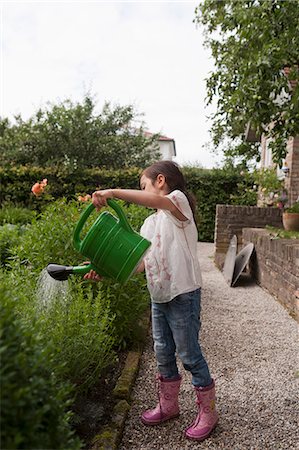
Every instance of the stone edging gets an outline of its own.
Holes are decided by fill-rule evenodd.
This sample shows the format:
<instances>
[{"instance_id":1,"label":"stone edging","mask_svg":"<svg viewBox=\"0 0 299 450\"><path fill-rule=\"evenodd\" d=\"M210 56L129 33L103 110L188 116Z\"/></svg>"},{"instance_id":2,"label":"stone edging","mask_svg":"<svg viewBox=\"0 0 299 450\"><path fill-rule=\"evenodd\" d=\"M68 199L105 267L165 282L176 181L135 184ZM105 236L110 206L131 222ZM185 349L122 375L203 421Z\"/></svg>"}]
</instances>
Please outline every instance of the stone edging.
<instances>
[{"instance_id":1,"label":"stone edging","mask_svg":"<svg viewBox=\"0 0 299 450\"><path fill-rule=\"evenodd\" d=\"M119 444L121 440L124 427L127 416L130 409L131 392L139 369L139 365L142 353L142 348L137 351L130 351L127 356L125 365L113 391L114 398L116 399L116 404L114 407L110 423L98 434L94 438L91 450L117 450ZM150 316L148 310L142 321L142 327L146 335L148 331L150 322Z\"/></svg>"}]
</instances>

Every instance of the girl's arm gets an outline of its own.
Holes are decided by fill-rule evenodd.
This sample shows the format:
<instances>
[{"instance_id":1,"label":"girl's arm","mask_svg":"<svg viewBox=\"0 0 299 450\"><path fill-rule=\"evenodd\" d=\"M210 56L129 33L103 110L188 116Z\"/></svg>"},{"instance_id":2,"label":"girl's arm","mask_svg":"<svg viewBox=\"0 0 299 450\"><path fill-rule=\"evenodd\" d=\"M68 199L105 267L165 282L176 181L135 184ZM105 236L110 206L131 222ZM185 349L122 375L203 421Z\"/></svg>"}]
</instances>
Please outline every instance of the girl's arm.
<instances>
[{"instance_id":1,"label":"girl's arm","mask_svg":"<svg viewBox=\"0 0 299 450\"><path fill-rule=\"evenodd\" d=\"M107 199L111 198L115 198L147 207L155 209L161 209L170 211L175 217L182 221L188 220L177 208L170 199L163 195L159 195L154 193L148 192L141 190L119 189L110 189L108 190L103 190L95 191L92 195L92 201L95 207L99 209L107 205Z\"/></svg>"},{"instance_id":2,"label":"girl's arm","mask_svg":"<svg viewBox=\"0 0 299 450\"><path fill-rule=\"evenodd\" d=\"M144 272L145 268L145 265L144 260L142 260L137 267L135 273L139 273Z\"/></svg>"}]
</instances>

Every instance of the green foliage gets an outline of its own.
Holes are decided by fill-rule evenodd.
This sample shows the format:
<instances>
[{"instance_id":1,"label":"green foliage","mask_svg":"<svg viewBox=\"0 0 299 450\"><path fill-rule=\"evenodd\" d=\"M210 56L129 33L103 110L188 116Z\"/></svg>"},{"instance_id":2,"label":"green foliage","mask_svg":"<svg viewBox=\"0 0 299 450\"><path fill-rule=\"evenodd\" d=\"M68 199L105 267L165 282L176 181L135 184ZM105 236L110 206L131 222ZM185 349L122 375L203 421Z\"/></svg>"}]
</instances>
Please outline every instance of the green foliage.
<instances>
[{"instance_id":1,"label":"green foliage","mask_svg":"<svg viewBox=\"0 0 299 450\"><path fill-rule=\"evenodd\" d=\"M2 407L5 406L5 412L2 416L2 446L8 449L19 448L68 449L79 448L78 442L72 438L69 422L71 415L65 411L70 409L70 390L66 381L72 383L74 396L94 386L104 372L116 363L116 351L137 347L143 337L138 323L149 302L144 274L135 275L124 287L110 280L104 280L100 283L88 282L77 276L70 277L64 290L55 290L58 282L54 282L54 294L50 296L53 285L38 283L39 276L44 273L45 266L51 261L64 264L81 263L81 257L72 247L72 232L81 210L87 205L72 201L68 202L63 198L47 206L43 212L32 220L32 224L19 233L20 226L6 224L0 229L14 231L16 235L11 236L9 263L0 274L1 326L3 340L1 344L2 362L1 370L2 382ZM139 225L148 211L122 204L135 226ZM95 218L91 216L86 229ZM140 218L137 211L142 211Z\"/></svg>"},{"instance_id":2,"label":"green foliage","mask_svg":"<svg viewBox=\"0 0 299 450\"><path fill-rule=\"evenodd\" d=\"M114 349L131 347L138 338L138 320L148 305L148 295L144 275L135 276L124 287L108 279L96 284L84 281L80 277L74 276L69 279L69 290L64 298L59 293L44 311L41 307L47 298L47 293L39 293L39 298L36 304L35 286L37 279L48 263L53 262L60 264L75 265L82 263L82 257L73 247L72 240L73 230L81 212L87 205L72 201L68 202L64 199L59 199L46 207L43 213L33 220L32 224L18 240L12 251L11 261L12 271L9 282L22 296L19 301L22 314L29 322L37 307L43 336L48 341L52 342L57 354L57 362L62 359L65 363L59 375L85 388L93 384L106 367L114 361ZM145 209L123 204L126 213L133 226L140 225L149 211ZM82 237L96 217L96 210L90 217L83 230Z\"/></svg>"},{"instance_id":3,"label":"green foliage","mask_svg":"<svg viewBox=\"0 0 299 450\"><path fill-rule=\"evenodd\" d=\"M91 96L86 95L81 103L74 103L69 99L57 104L49 104L47 108L38 110L29 120L25 121L19 116L15 118L15 123L11 124L7 118L3 118L0 122L0 143L1 149L0 164L9 166L13 164L22 165L28 164L32 165L51 166L57 165L61 168L73 171L78 168L97 167L108 168L131 167L145 167L158 156L157 134L150 138L144 136L143 124L137 126L138 115L134 110L133 106L118 106L113 107L107 102L99 115L95 113L95 104Z\"/></svg>"},{"instance_id":4,"label":"green foliage","mask_svg":"<svg viewBox=\"0 0 299 450\"><path fill-rule=\"evenodd\" d=\"M288 200L287 193L284 187L284 181L277 177L277 172L276 168L262 168L256 169L253 173L253 178L255 182L259 189L259 206L272 206L274 205L283 208L287 201Z\"/></svg>"},{"instance_id":5,"label":"green foliage","mask_svg":"<svg viewBox=\"0 0 299 450\"><path fill-rule=\"evenodd\" d=\"M115 349L114 336L115 332L114 321L114 316L111 312L109 303L99 290L96 295L90 283L84 282L77 278L69 281L69 288L65 296L59 294L56 298L47 300L40 295L37 299L37 305L42 336L48 340L56 351L53 361L53 370L59 372L60 378L68 379L77 386L76 390L88 389L91 385L95 384L105 369L115 362ZM64 361L63 367L58 363Z\"/></svg>"},{"instance_id":6,"label":"green foliage","mask_svg":"<svg viewBox=\"0 0 299 450\"><path fill-rule=\"evenodd\" d=\"M284 211L291 213L298 213L299 215L299 202L296 202L296 203L291 206L292 207L286 208L286 210Z\"/></svg>"},{"instance_id":7,"label":"green foliage","mask_svg":"<svg viewBox=\"0 0 299 450\"><path fill-rule=\"evenodd\" d=\"M129 222L132 227L135 231L139 232L140 229L145 220L149 215L154 213L155 211L148 208L142 207L138 205L132 204L127 204L124 202L120 202L120 203L124 209L124 211Z\"/></svg>"},{"instance_id":8,"label":"green foliage","mask_svg":"<svg viewBox=\"0 0 299 450\"><path fill-rule=\"evenodd\" d=\"M18 316L16 312L16 305L19 300L15 290L7 288L4 274L0 278L0 294L1 298L0 311L1 337L0 341L1 363L0 367L1 381L1 449L31 449L35 448L50 449L77 449L81 447L78 440L72 437L69 424L71 416L65 411L70 405L70 385L58 381L55 375L50 369L54 354L52 348L40 339L37 328L32 321L27 327Z\"/></svg>"},{"instance_id":9,"label":"green foliage","mask_svg":"<svg viewBox=\"0 0 299 450\"><path fill-rule=\"evenodd\" d=\"M69 199L73 199L78 194L91 194L96 188L123 187L135 189L139 187L139 181L140 169L136 168L109 170L103 169L80 169L73 171L56 167L46 167L12 166L8 168L0 167L0 203L8 202L25 206L40 211L47 203L51 203L55 199L62 197ZM31 187L37 182L45 178L48 178L47 195L35 196L31 193Z\"/></svg>"},{"instance_id":10,"label":"green foliage","mask_svg":"<svg viewBox=\"0 0 299 450\"><path fill-rule=\"evenodd\" d=\"M298 239L299 241L299 232L297 231L287 231L281 228L269 227L271 226L266 226L266 228L271 234L272 240L273 238L278 239Z\"/></svg>"},{"instance_id":11,"label":"green foliage","mask_svg":"<svg viewBox=\"0 0 299 450\"><path fill-rule=\"evenodd\" d=\"M197 204L197 211L198 233L200 241L213 242L214 238L216 207L217 204L233 204L256 205L256 195L253 191L253 179L249 174L245 175L236 170L213 169L213 170L189 168L184 168L184 173L186 178L188 190L196 196Z\"/></svg>"},{"instance_id":12,"label":"green foliage","mask_svg":"<svg viewBox=\"0 0 299 450\"><path fill-rule=\"evenodd\" d=\"M263 189L266 194L269 194L270 192L274 192L282 189L283 185L283 181L278 179L277 174L276 168L260 168L262 169L255 170L254 174L253 174L255 182L258 184L261 189Z\"/></svg>"},{"instance_id":13,"label":"green foliage","mask_svg":"<svg viewBox=\"0 0 299 450\"><path fill-rule=\"evenodd\" d=\"M73 248L72 237L74 226L78 220L83 207L79 202L72 201L68 203L62 198L48 205L40 215L33 219L32 223L13 250L14 254L15 265L23 264L30 268L31 273L35 276L51 262L55 262L58 264L74 264L78 259L78 252Z\"/></svg>"},{"instance_id":14,"label":"green foliage","mask_svg":"<svg viewBox=\"0 0 299 450\"><path fill-rule=\"evenodd\" d=\"M118 350L122 350L130 348L136 348L140 343L143 331L140 326L139 321L145 311L149 306L149 297L144 274L138 274L133 277L123 286L110 280L105 280L101 283L100 294L103 302L108 302L110 306L110 310L114 317L113 324L115 331L114 335L115 345Z\"/></svg>"},{"instance_id":15,"label":"green foliage","mask_svg":"<svg viewBox=\"0 0 299 450\"><path fill-rule=\"evenodd\" d=\"M20 226L14 225L8 223L0 227L0 267L8 267L10 262L10 258L12 253L11 248L18 244L20 234L24 231Z\"/></svg>"},{"instance_id":16,"label":"green foliage","mask_svg":"<svg viewBox=\"0 0 299 450\"><path fill-rule=\"evenodd\" d=\"M53 200L64 196L69 200L74 198L74 193L90 194L97 188L107 188L111 187L137 189L139 188L139 181L140 169L136 168L118 170L78 169L75 173L62 172L55 168L43 168L13 167L8 169L0 168L0 199L24 205L39 211L44 209L48 203L53 204ZM213 241L216 206L218 204L237 204L252 205L256 204L256 194L252 188L254 181L249 173L233 167L209 170L199 168L183 167L188 189L195 195L198 203L198 210L199 236L200 240ZM126 212L134 228L138 230L150 211L130 204L130 208ZM36 181L48 178L48 192L47 196L35 197L30 191L31 187ZM78 219L70 217L70 224ZM52 229L49 229L49 240L53 240L50 235ZM59 228L59 224L55 224L54 228Z\"/></svg>"},{"instance_id":17,"label":"green foliage","mask_svg":"<svg viewBox=\"0 0 299 450\"><path fill-rule=\"evenodd\" d=\"M9 205L2 205L2 206L0 210L0 226L4 224L25 224L30 223L33 218L35 217L36 213L36 212L27 208L22 207L18 206L14 206L7 204Z\"/></svg>"},{"instance_id":18,"label":"green foliage","mask_svg":"<svg viewBox=\"0 0 299 450\"><path fill-rule=\"evenodd\" d=\"M245 143L244 134L248 123L257 134L265 133L272 138L271 144L274 161L281 165L282 161L286 154L286 139L299 134L299 73L298 64L299 42L299 0L288 1L280 0L254 0L242 1L228 0L224 1L212 0L203 0L195 11L195 21L203 25L206 33L205 43L211 50L215 65L215 70L207 81L208 103L217 98L217 111L213 118L212 132L215 145L219 145L228 136L236 145L225 153L232 155L237 155L244 159L259 159L259 143Z\"/></svg>"}]
</instances>

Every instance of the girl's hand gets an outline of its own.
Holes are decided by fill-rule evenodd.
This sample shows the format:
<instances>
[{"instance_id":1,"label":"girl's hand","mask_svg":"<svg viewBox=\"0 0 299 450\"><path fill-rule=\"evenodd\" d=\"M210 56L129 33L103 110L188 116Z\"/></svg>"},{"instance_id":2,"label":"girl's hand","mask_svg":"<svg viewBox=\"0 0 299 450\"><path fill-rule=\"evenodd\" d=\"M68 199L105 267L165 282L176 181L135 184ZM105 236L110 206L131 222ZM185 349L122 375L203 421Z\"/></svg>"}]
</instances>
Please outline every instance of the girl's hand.
<instances>
[{"instance_id":1,"label":"girl's hand","mask_svg":"<svg viewBox=\"0 0 299 450\"><path fill-rule=\"evenodd\" d=\"M85 273L84 278L85 280L89 280L97 282L101 281L104 278L99 275L93 270L90 270L86 275ZM83 265L89 265L90 263L90 261L87 261L83 262Z\"/></svg>"},{"instance_id":2,"label":"girl's hand","mask_svg":"<svg viewBox=\"0 0 299 450\"><path fill-rule=\"evenodd\" d=\"M90 270L87 274L84 275L84 279L87 280L89 280L97 282L101 281L104 278L102 277L95 272L94 270Z\"/></svg>"},{"instance_id":3,"label":"girl's hand","mask_svg":"<svg viewBox=\"0 0 299 450\"><path fill-rule=\"evenodd\" d=\"M92 202L96 209L98 210L105 206L107 206L107 199L112 198L113 198L113 192L110 188L110 190L101 190L95 191L92 195Z\"/></svg>"}]
</instances>

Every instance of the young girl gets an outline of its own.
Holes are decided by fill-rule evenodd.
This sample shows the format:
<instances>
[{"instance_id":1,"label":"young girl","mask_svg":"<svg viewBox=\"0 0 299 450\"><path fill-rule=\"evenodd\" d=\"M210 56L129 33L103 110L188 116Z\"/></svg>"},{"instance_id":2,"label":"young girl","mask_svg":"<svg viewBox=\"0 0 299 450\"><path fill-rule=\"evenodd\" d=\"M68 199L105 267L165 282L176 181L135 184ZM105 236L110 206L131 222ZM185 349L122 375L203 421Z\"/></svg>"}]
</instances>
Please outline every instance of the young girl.
<instances>
[{"instance_id":1,"label":"young girl","mask_svg":"<svg viewBox=\"0 0 299 450\"><path fill-rule=\"evenodd\" d=\"M176 361L176 353L182 361L184 368L192 373L192 382L197 397L198 413L194 423L184 432L188 438L202 440L209 436L216 425L218 417L215 407L215 384L211 378L207 362L202 354L198 339L200 320L201 275L197 255L197 230L194 218L194 203L186 191L184 177L178 166L170 161L159 161L144 170L140 179L141 190L112 189L96 191L92 196L93 205L98 209L106 205L107 199L115 198L152 208L158 211L146 219L139 233L153 243L137 271L145 270L152 303L152 322L154 346L158 371L157 379L159 384L159 401L155 408L143 412L141 419L145 425L156 425L179 415L178 397L181 380ZM94 272L90 272L84 278L99 279Z\"/></svg>"}]
</instances>

